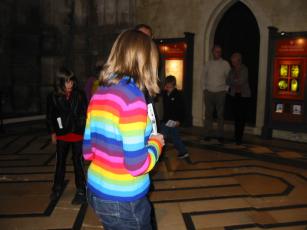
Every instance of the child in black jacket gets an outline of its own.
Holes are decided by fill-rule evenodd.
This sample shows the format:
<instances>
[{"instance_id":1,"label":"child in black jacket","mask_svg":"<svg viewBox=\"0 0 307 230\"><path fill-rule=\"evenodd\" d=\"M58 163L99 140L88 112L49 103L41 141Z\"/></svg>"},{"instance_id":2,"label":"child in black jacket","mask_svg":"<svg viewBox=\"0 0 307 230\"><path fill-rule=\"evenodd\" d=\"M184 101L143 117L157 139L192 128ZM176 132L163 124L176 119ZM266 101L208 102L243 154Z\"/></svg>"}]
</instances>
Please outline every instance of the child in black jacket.
<instances>
[{"instance_id":1,"label":"child in black jacket","mask_svg":"<svg viewBox=\"0 0 307 230\"><path fill-rule=\"evenodd\" d=\"M171 138L173 142L174 146L178 152L178 158L187 158L189 155L184 144L183 143L179 135L178 127L183 124L185 117L185 108L184 101L180 93L176 87L176 79L173 75L166 76L163 97L163 121L161 125L161 131L166 138Z\"/></svg>"},{"instance_id":2,"label":"child in black jacket","mask_svg":"<svg viewBox=\"0 0 307 230\"><path fill-rule=\"evenodd\" d=\"M63 67L58 70L56 89L47 96L47 113L46 115L48 132L50 132L52 143L56 145L56 168L54 178L54 182L52 190L51 199L54 200L58 199L64 187L64 181L67 155L68 156L69 148L72 148L72 157L75 175L75 183L77 190L72 203L77 205L86 202L85 179L84 165L82 155L82 147L83 135L86 119L87 101L84 92L78 89L77 80L73 73L69 70Z\"/></svg>"}]
</instances>

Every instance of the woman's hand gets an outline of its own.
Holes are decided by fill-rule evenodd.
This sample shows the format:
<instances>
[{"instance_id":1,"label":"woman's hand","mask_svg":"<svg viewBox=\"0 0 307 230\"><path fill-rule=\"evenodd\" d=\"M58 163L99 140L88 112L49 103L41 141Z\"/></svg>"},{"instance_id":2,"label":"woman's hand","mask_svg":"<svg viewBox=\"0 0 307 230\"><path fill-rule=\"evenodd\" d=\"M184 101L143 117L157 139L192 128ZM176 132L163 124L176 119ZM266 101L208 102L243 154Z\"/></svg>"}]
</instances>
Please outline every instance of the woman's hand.
<instances>
[{"instance_id":1,"label":"woman's hand","mask_svg":"<svg viewBox=\"0 0 307 230\"><path fill-rule=\"evenodd\" d=\"M158 141L159 141L162 146L166 145L165 144L164 136L162 134L158 133L156 134L152 134L152 137L156 139Z\"/></svg>"}]
</instances>

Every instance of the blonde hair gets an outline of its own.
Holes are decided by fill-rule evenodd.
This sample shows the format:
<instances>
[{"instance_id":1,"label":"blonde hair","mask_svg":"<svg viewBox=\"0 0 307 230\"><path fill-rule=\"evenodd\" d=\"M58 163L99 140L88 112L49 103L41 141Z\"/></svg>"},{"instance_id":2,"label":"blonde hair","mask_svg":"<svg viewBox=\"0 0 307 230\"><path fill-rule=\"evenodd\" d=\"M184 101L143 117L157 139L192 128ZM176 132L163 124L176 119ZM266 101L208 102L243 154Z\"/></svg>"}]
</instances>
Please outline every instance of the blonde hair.
<instances>
[{"instance_id":1,"label":"blonde hair","mask_svg":"<svg viewBox=\"0 0 307 230\"><path fill-rule=\"evenodd\" d=\"M129 76L134 80L139 88L144 92L147 88L149 95L154 96L159 93L158 78L158 67L159 57L157 48L154 42L149 37L138 31L134 30L128 30L123 32L119 35L114 43L107 61L100 75L99 80L100 84L107 86L118 83L124 76Z\"/></svg>"}]
</instances>

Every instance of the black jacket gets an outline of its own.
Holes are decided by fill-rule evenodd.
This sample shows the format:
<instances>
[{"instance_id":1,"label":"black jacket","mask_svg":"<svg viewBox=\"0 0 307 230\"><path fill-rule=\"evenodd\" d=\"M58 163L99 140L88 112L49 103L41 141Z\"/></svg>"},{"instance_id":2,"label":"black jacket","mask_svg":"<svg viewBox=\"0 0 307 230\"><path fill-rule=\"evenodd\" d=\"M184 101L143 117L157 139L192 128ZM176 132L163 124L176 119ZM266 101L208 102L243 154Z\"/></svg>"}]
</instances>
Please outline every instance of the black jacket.
<instances>
[{"instance_id":1,"label":"black jacket","mask_svg":"<svg viewBox=\"0 0 307 230\"><path fill-rule=\"evenodd\" d=\"M184 100L180 92L175 88L172 92L168 95L166 91L163 92L163 122L165 123L169 120L179 121L182 125L185 119L186 113Z\"/></svg>"},{"instance_id":2,"label":"black jacket","mask_svg":"<svg viewBox=\"0 0 307 230\"><path fill-rule=\"evenodd\" d=\"M68 133L74 133L83 135L84 130L86 121L87 101L84 91L77 90L72 92L72 94L68 100L67 100L65 95L58 94L54 92L50 93L47 98L47 112L46 116L48 132L51 133L56 133L56 135L64 135Z\"/></svg>"}]
</instances>

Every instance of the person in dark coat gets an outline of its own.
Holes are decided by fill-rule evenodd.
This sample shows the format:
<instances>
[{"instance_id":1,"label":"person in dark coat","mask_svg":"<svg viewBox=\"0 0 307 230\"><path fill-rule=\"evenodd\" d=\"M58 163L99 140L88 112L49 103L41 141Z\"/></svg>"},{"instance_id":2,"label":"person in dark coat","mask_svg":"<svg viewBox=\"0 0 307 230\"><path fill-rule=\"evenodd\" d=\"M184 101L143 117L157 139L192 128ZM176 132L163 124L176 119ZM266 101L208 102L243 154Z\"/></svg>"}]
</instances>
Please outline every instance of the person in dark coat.
<instances>
[{"instance_id":1,"label":"person in dark coat","mask_svg":"<svg viewBox=\"0 0 307 230\"><path fill-rule=\"evenodd\" d=\"M72 204L80 204L86 201L85 177L84 166L82 155L82 148L83 136L86 120L87 100L84 92L78 89L77 79L71 71L61 66L57 74L55 90L48 95L47 100L47 112L46 116L48 132L50 133L52 143L56 145L56 168L54 178L54 183L52 189L51 199L58 199L64 187L64 182L67 156L71 147L72 150L72 158L75 175L75 183L77 191L73 200L72 199Z\"/></svg>"},{"instance_id":2,"label":"person in dark coat","mask_svg":"<svg viewBox=\"0 0 307 230\"><path fill-rule=\"evenodd\" d=\"M234 138L237 145L241 145L244 132L245 124L246 117L248 113L249 102L251 95L251 90L249 85L248 70L246 66L242 62L242 55L236 52L232 54L231 59L232 68L226 81L229 86L229 95L231 96L232 110L234 117L234 126L235 130L234 134Z\"/></svg>"},{"instance_id":3,"label":"person in dark coat","mask_svg":"<svg viewBox=\"0 0 307 230\"><path fill-rule=\"evenodd\" d=\"M174 146L178 152L178 158L187 158L189 155L186 148L181 139L179 133L178 127L182 125L184 121L185 117L185 104L181 93L177 90L176 85L176 77L170 75L165 78L165 82L163 95L163 118L161 126L161 131L166 139L172 139Z\"/></svg>"}]
</instances>

